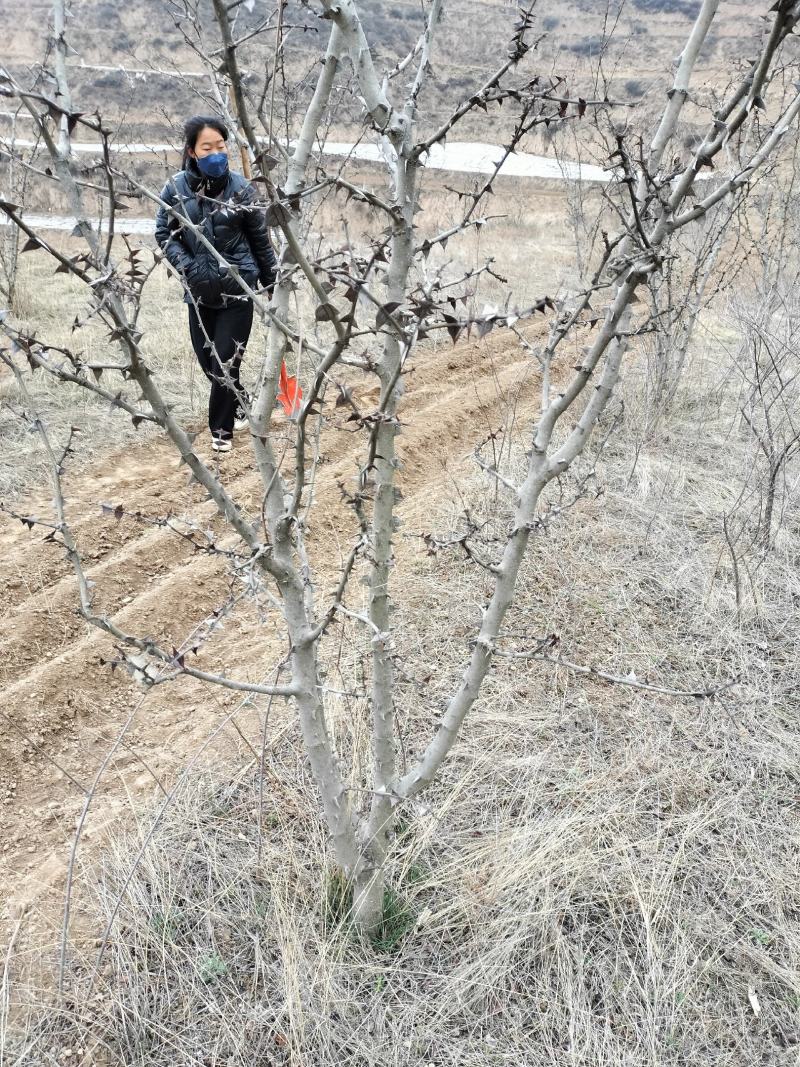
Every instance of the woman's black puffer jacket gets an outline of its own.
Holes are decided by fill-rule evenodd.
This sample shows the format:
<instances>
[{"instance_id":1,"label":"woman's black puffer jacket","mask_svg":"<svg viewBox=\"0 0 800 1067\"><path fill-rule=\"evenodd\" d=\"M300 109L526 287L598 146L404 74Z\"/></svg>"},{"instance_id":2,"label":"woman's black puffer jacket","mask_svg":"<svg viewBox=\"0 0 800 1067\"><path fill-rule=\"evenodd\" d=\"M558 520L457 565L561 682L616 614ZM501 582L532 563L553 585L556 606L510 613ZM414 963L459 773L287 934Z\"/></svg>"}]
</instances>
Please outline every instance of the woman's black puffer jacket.
<instances>
[{"instance_id":1,"label":"woman's black puffer jacket","mask_svg":"<svg viewBox=\"0 0 800 1067\"><path fill-rule=\"evenodd\" d=\"M263 287L272 287L276 275L276 261L266 227L263 210L255 205L255 194L244 176L231 172L218 179L206 179L191 162L187 168L172 177L161 193L161 199L199 228L225 260L236 268L251 287L260 282ZM203 306L222 307L233 297L240 297L244 294L237 282L202 244L191 231L183 227L165 207L159 207L155 231L156 241L170 262L184 277L191 295L186 294L185 301L192 303L191 297Z\"/></svg>"}]
</instances>

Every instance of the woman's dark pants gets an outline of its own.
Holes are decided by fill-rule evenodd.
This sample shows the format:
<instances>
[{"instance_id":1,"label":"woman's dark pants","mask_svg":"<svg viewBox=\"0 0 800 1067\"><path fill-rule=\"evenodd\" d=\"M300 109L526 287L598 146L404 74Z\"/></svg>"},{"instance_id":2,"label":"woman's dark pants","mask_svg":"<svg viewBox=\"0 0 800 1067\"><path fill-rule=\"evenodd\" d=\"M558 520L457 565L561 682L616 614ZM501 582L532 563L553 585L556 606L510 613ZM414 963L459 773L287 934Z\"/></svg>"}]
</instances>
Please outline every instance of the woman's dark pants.
<instances>
[{"instance_id":1,"label":"woman's dark pants","mask_svg":"<svg viewBox=\"0 0 800 1067\"><path fill-rule=\"evenodd\" d=\"M191 342L201 368L211 385L208 422L212 434L225 438L232 437L235 412L239 402L235 390L229 381L238 389L240 364L251 331L253 316L253 306L251 300L238 300L221 309L189 305L189 321ZM227 374L220 364L225 364Z\"/></svg>"}]
</instances>

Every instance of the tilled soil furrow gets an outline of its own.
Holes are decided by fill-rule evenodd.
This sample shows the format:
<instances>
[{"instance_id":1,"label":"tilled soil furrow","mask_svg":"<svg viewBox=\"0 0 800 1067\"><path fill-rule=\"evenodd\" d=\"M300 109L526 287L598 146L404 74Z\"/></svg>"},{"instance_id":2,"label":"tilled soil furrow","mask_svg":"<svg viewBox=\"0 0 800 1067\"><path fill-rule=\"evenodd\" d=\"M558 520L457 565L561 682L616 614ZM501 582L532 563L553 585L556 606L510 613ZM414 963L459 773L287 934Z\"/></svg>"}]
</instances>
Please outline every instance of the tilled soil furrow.
<instances>
[{"instance_id":1,"label":"tilled soil furrow","mask_svg":"<svg viewBox=\"0 0 800 1067\"><path fill-rule=\"evenodd\" d=\"M61 865L51 868L47 856L69 838L70 817L81 799L74 786L47 761L50 755L81 782L90 779L121 722L143 692L126 673L99 664L114 651L108 636L88 628L75 614L74 579L53 546L30 545L18 530L4 529L0 541L6 548L2 571L29 574L34 563L39 566L37 582L16 590L18 605L5 616L16 624L0 644L7 681L0 698L17 726L29 735L32 745L10 730L4 731L0 777L0 826L8 832L25 812L38 819L33 844L7 837L3 881L13 887L24 873L40 871L45 882L60 877ZM71 522L87 552L88 574L96 584L97 604L124 629L177 644L224 599L229 586L223 558L196 553L171 531L146 526L132 516L137 511L154 518L171 510L222 533L213 507L177 467L170 443L157 440L108 463L101 472L72 478L68 491ZM462 475L465 457L506 418L519 390L530 396L530 359L489 337L489 344L466 344L425 354L408 378L404 405L409 414L398 441L399 483L408 502L400 507L418 516L429 511L417 498L447 491ZM308 533L310 555L323 587L336 575L340 553L356 532L356 520L337 487L355 476L364 436L351 432L346 408L331 413L315 488L316 507ZM186 679L149 691L137 744L157 773L175 768L233 700L233 695ZM281 640L279 625L265 631L244 613L226 622L228 628L196 662L208 669L233 668L232 674L257 678ZM263 487L244 446L220 465L228 490L257 515ZM103 803L119 808L118 792L153 784L132 752L118 757L112 779L102 787ZM100 510L100 501L126 509L120 521ZM368 412L375 398L356 395ZM64 814L60 821L51 817L54 809ZM15 857L22 865L13 873Z\"/></svg>"},{"instance_id":2,"label":"tilled soil furrow","mask_svg":"<svg viewBox=\"0 0 800 1067\"><path fill-rule=\"evenodd\" d=\"M97 609L108 614L124 630L178 646L193 624L219 606L225 594L222 562L214 557L192 558L192 550L172 532L160 528L147 530L86 572L97 585ZM111 656L111 640L98 630L89 630L75 615L77 600L73 579L69 574L32 599L26 609L18 610L2 646L6 677L16 679L4 688L3 697L13 707L47 708L56 721L64 721L64 709L73 707L74 697L63 693L60 682L64 675L83 676L88 668L98 672L101 655ZM474 391L449 389L423 406L429 417L418 420L412 433L400 439L399 453L403 466L400 480L406 494L431 478L431 466L440 466L438 477L446 479L446 458L459 458L458 443L464 444L464 455L494 426L490 417L507 383L519 380L519 363L510 363L491 381L476 383ZM339 433L328 454L344 453L343 458L327 464L316 488L317 502L329 522L333 512L339 512L337 525L346 541L349 527L355 533L354 521L339 504L338 482L352 473L352 457L345 451L351 435ZM246 467L229 482L229 490L252 507L261 483L256 472ZM314 561L324 570L326 559L326 528L321 524L310 529L309 544ZM217 524L213 504L195 502L195 513L202 521ZM84 684L80 703L84 712L93 703ZM181 633L175 625L176 606L180 605ZM76 622L65 622L65 607ZM119 523L130 524L136 521L124 516ZM140 502L146 503L146 494L139 493ZM188 511L192 499L183 499ZM95 684L105 684L101 675Z\"/></svg>"}]
</instances>

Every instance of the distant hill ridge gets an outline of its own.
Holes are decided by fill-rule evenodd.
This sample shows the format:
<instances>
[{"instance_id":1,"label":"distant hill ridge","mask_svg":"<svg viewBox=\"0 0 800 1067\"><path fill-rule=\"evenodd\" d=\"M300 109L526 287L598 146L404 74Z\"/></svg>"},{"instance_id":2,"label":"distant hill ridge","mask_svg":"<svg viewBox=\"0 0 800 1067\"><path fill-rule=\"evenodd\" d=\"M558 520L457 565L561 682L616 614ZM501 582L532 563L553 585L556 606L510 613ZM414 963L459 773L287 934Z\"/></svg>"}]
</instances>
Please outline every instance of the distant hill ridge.
<instances>
[{"instance_id":1,"label":"distant hill ridge","mask_svg":"<svg viewBox=\"0 0 800 1067\"><path fill-rule=\"evenodd\" d=\"M663 85L700 5L698 0L629 0L623 5L605 0L543 0L536 6L536 28L545 36L527 67L565 74L577 91L588 86L629 98L642 96L650 89ZM127 5L108 0L74 0L67 33L75 54L74 63L197 71L201 62L185 44L163 0L135 0ZM433 57L434 78L424 101L429 116L446 115L454 102L473 91L505 55L519 5L501 0L452 0L446 6ZM143 139L156 138L200 103L191 86L166 77L131 78L119 71L75 70L71 74L76 101L80 107L100 107L105 116L125 123L126 135ZM364 25L380 66L391 67L419 38L421 20L418 0L370 0L360 5ZM748 36L760 32L759 16L770 6L748 0L724 2L700 64L701 75L725 82L724 69L739 60ZM50 9L49 0L0 0L0 22L11 29L4 45L4 59L20 70L43 56ZM290 28L286 48L286 74L289 82L308 75L326 40L329 24L317 17L315 3L309 6L290 0L284 19ZM270 59L275 39L270 34L259 47L243 50L243 59L262 72L268 45ZM258 2L250 14L241 4L239 27L243 32L264 16L264 3ZM485 124L467 122L462 135L487 140ZM359 120L356 107L339 115L340 130ZM500 136L504 115L498 112L490 117ZM599 68L603 81L596 87L590 79ZM207 11L209 40L213 40L213 20Z\"/></svg>"}]
</instances>

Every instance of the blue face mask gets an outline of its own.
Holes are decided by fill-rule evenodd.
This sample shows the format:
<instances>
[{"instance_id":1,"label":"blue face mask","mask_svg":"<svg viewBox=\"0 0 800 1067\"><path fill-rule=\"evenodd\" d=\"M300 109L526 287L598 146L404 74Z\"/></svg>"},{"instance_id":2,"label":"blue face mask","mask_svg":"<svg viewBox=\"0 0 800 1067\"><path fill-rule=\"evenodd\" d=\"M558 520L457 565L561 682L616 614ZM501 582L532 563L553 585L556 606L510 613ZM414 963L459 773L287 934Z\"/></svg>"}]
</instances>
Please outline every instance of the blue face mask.
<instances>
[{"instance_id":1,"label":"blue face mask","mask_svg":"<svg viewBox=\"0 0 800 1067\"><path fill-rule=\"evenodd\" d=\"M202 157L198 157L195 161L200 172L205 176L211 178L219 178L226 174L228 170L228 157L226 153L220 152L216 152Z\"/></svg>"}]
</instances>

